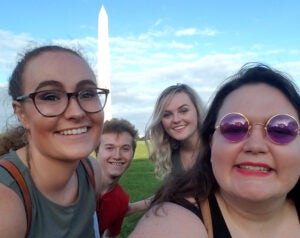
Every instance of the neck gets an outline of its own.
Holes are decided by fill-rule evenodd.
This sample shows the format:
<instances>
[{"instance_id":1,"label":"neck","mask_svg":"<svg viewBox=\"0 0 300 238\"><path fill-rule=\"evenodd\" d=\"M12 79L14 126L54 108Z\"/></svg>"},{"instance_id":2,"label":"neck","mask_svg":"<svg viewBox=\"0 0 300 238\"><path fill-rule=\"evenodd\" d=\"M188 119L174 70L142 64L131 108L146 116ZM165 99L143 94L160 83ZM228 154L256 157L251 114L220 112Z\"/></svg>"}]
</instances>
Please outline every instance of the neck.
<instances>
[{"instance_id":1,"label":"neck","mask_svg":"<svg viewBox=\"0 0 300 238\"><path fill-rule=\"evenodd\" d=\"M192 151L193 152L197 150L199 150L200 144L200 138L198 133L196 131L193 135L180 143L180 150L188 151Z\"/></svg>"},{"instance_id":2,"label":"neck","mask_svg":"<svg viewBox=\"0 0 300 238\"><path fill-rule=\"evenodd\" d=\"M101 194L104 194L109 192L115 187L118 182L120 177L115 177L107 175L103 173L102 173L101 190Z\"/></svg>"},{"instance_id":3,"label":"neck","mask_svg":"<svg viewBox=\"0 0 300 238\"><path fill-rule=\"evenodd\" d=\"M76 200L78 193L78 182L76 170L79 162L77 161L73 161L69 162L61 160L51 158L47 158L41 154L37 151L33 151L27 148L23 147L17 151L18 156L19 156L25 165L29 168L30 174L36 186L41 193L50 200L57 203L61 205L65 205L70 204Z\"/></svg>"},{"instance_id":4,"label":"neck","mask_svg":"<svg viewBox=\"0 0 300 238\"><path fill-rule=\"evenodd\" d=\"M199 155L200 149L200 139L197 133L197 137L190 138L190 140L187 140L181 143L180 146L180 156L181 162L185 170L186 169L190 169L194 164Z\"/></svg>"}]
</instances>

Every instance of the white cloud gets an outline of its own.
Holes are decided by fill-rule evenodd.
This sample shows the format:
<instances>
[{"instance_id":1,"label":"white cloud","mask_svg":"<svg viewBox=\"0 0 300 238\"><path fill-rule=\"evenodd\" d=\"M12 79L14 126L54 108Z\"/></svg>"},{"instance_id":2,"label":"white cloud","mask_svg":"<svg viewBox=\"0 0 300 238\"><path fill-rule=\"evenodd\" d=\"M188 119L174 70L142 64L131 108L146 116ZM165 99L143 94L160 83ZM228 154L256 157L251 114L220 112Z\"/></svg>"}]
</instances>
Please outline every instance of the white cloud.
<instances>
[{"instance_id":1,"label":"white cloud","mask_svg":"<svg viewBox=\"0 0 300 238\"><path fill-rule=\"evenodd\" d=\"M188 28L175 31L175 35L179 37L184 36L194 36L198 35L207 36L214 36L218 34L218 33L219 32L212 28L207 28L209 27L202 29L192 28Z\"/></svg>"},{"instance_id":2,"label":"white cloud","mask_svg":"<svg viewBox=\"0 0 300 238\"><path fill-rule=\"evenodd\" d=\"M199 31L199 34L206 36L215 36L218 32L215 30L211 28L206 28L204 29Z\"/></svg>"},{"instance_id":3,"label":"white cloud","mask_svg":"<svg viewBox=\"0 0 300 238\"><path fill-rule=\"evenodd\" d=\"M175 35L178 36L192 36L196 34L197 33L197 29L195 28L187 28L189 29L180 30L175 32Z\"/></svg>"},{"instance_id":4,"label":"white cloud","mask_svg":"<svg viewBox=\"0 0 300 238\"><path fill-rule=\"evenodd\" d=\"M6 80L5 76L1 76L4 75L8 75L13 67L14 67L18 54L18 53L22 53L24 49L30 45L34 44L34 39L29 35L25 33L17 34L15 34L9 31L5 31L0 29L0 81Z\"/></svg>"},{"instance_id":5,"label":"white cloud","mask_svg":"<svg viewBox=\"0 0 300 238\"><path fill-rule=\"evenodd\" d=\"M178 43L173 41L173 42L168 43L167 46L171 48L184 49L192 49L193 47L193 45L184 44L182 43Z\"/></svg>"},{"instance_id":6,"label":"white cloud","mask_svg":"<svg viewBox=\"0 0 300 238\"><path fill-rule=\"evenodd\" d=\"M127 37L116 37L110 38L111 65L111 80L112 110L113 116L126 118L135 124L139 130L140 134L144 133L145 125L151 115L155 101L161 91L168 86L178 83L187 83L196 89L204 102L208 101L213 92L220 82L240 68L246 61L262 61L289 73L296 79L300 79L300 62L296 60L286 61L285 55L298 57L300 50L268 48L267 50L261 48L259 43L252 48L231 48L227 51L212 54L203 51L200 47L208 43L199 44L199 42L186 41L182 38L176 38L176 43L172 37L177 30L170 28L166 28L161 31L150 31L137 36L131 35ZM0 62L4 62L0 67L0 76L10 73L15 61L16 54L24 49L33 38L25 34L14 34L10 32L0 31ZM90 37L76 39L55 39L51 42L69 46L72 45L83 50L84 55L88 57L93 67L95 67L97 58L97 39ZM217 32L208 28L202 31L195 32L213 36ZM5 121L7 116L1 114L1 121ZM45 42L41 38L38 42ZM191 29L190 34L194 33Z\"/></svg>"}]
</instances>

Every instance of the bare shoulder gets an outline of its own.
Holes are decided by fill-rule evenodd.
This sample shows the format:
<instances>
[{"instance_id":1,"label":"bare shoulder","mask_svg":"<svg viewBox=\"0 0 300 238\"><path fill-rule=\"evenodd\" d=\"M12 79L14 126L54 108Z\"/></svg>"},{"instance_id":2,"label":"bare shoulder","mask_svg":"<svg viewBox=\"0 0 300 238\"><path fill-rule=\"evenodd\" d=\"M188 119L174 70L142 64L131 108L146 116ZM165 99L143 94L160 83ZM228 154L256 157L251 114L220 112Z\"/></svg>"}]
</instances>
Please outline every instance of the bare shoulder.
<instances>
[{"instance_id":1,"label":"bare shoulder","mask_svg":"<svg viewBox=\"0 0 300 238\"><path fill-rule=\"evenodd\" d=\"M26 232L26 222L27 224L25 209L22 201L16 193L12 190L4 185L0 183L0 238L5 237L12 237L10 238L19 237L24 237Z\"/></svg>"},{"instance_id":2,"label":"bare shoulder","mask_svg":"<svg viewBox=\"0 0 300 238\"><path fill-rule=\"evenodd\" d=\"M144 237L142 238L153 237L198 237L196 238L203 237L207 238L207 233L205 227L202 222L195 214L188 210L183 207L173 203L163 203L161 207L157 208L156 206L152 207L141 219L138 223L134 230L129 237L132 238Z\"/></svg>"}]
</instances>

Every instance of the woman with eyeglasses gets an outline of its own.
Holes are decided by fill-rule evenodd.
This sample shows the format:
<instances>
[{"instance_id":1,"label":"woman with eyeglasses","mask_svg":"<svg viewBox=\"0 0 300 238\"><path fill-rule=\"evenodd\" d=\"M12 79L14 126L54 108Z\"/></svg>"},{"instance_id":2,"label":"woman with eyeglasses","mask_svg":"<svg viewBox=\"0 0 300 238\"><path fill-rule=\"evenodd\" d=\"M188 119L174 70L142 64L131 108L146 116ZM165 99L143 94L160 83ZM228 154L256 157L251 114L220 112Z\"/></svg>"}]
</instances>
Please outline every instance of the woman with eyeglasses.
<instances>
[{"instance_id":1,"label":"woman with eyeglasses","mask_svg":"<svg viewBox=\"0 0 300 238\"><path fill-rule=\"evenodd\" d=\"M150 153L150 160L154 162L155 168L155 173L157 177L164 178L171 174L175 176L191 168L194 164L201 147L200 134L200 128L204 118L205 112L202 102L196 91L186 84L175 84L177 85L172 85L163 90L157 99L151 118L147 126L145 136L147 148Z\"/></svg>"},{"instance_id":2,"label":"woman with eyeglasses","mask_svg":"<svg viewBox=\"0 0 300 238\"><path fill-rule=\"evenodd\" d=\"M23 195L16 179L4 168L0 166L0 237L98 237L98 233L94 231L94 221L96 198L100 180L100 170L98 163L94 160L86 159L99 143L104 117L103 109L106 103L107 89L97 88L97 83L95 75L85 59L77 51L59 46L51 45L36 48L28 52L20 59L12 73L9 83L9 93L12 98L12 106L22 126L15 130L11 129L6 138L2 136L2 148L10 149L7 153L1 156L1 160L9 161L17 168L24 180L29 192ZM29 195L31 202L31 208L25 206L26 195ZM28 212L32 213L30 225L28 225ZM88 175L88 170L93 171L93 175ZM93 186L93 177L97 183ZM18 136L18 138L10 138L10 136ZM87 161L85 167L82 161Z\"/></svg>"},{"instance_id":3,"label":"woman with eyeglasses","mask_svg":"<svg viewBox=\"0 0 300 238\"><path fill-rule=\"evenodd\" d=\"M138 223L130 238L141 237L214 237L218 238L237 237L300 237L300 184L299 180L300 172L300 139L299 134L300 100L299 91L293 83L286 75L263 64L246 64L239 72L231 77L220 87L211 103L202 127L201 135L204 149L199 159L191 170L179 177L171 177L159 191L153 201L151 208Z\"/></svg>"}]
</instances>

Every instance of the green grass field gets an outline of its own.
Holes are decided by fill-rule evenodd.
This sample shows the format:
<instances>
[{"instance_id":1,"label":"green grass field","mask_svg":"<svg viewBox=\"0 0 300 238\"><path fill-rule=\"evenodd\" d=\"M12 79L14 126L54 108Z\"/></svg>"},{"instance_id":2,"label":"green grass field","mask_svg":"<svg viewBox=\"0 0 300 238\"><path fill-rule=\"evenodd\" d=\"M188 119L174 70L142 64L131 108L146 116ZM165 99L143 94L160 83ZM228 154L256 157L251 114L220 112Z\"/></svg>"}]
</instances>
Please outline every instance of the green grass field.
<instances>
[{"instance_id":1,"label":"green grass field","mask_svg":"<svg viewBox=\"0 0 300 238\"><path fill-rule=\"evenodd\" d=\"M135 156L129 168L121 178L120 183L125 190L130 196L130 201L133 202L141 200L149 197L155 193L161 183L158 179L155 178L153 171L154 171L154 167L152 163L148 158L148 153L144 141L138 141ZM139 212L125 218L123 224L121 233L119 238L126 238L134 228L137 222L143 213Z\"/></svg>"}]
</instances>

